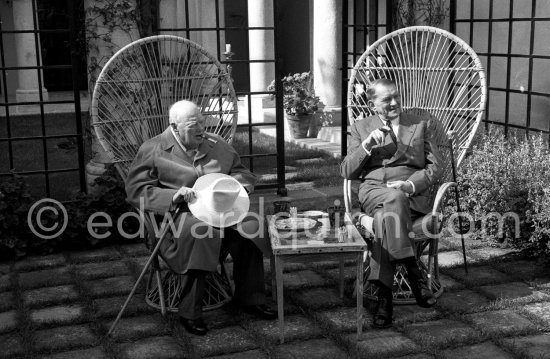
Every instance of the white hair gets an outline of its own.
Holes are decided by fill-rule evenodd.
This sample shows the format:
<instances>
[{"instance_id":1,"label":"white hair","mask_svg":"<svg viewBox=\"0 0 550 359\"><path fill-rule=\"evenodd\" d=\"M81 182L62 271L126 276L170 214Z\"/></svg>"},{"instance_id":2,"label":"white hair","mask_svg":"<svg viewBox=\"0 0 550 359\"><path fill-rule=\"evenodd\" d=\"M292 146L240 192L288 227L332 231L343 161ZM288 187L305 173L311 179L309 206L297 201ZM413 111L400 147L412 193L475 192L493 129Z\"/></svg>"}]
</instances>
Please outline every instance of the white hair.
<instances>
[{"instance_id":1,"label":"white hair","mask_svg":"<svg viewBox=\"0 0 550 359\"><path fill-rule=\"evenodd\" d=\"M184 120L194 115L197 110L198 106L191 101L185 100L180 101L176 102L170 107L169 112L169 122L178 124L179 123L184 122Z\"/></svg>"}]
</instances>

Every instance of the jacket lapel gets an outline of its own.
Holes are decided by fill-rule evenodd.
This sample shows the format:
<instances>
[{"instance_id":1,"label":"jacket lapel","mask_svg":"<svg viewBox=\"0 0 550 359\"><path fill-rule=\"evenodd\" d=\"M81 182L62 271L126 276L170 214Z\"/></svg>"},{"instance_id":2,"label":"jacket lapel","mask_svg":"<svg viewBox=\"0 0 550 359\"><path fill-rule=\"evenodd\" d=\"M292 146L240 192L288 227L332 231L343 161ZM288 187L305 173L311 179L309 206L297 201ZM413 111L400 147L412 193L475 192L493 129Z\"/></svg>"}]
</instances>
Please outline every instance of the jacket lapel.
<instances>
[{"instance_id":1,"label":"jacket lapel","mask_svg":"<svg viewBox=\"0 0 550 359\"><path fill-rule=\"evenodd\" d=\"M406 114L402 114L400 120L398 136L398 146L397 150L390 161L390 163L395 161L404 155L412 139L416 129L417 125L411 122L409 118Z\"/></svg>"}]
</instances>

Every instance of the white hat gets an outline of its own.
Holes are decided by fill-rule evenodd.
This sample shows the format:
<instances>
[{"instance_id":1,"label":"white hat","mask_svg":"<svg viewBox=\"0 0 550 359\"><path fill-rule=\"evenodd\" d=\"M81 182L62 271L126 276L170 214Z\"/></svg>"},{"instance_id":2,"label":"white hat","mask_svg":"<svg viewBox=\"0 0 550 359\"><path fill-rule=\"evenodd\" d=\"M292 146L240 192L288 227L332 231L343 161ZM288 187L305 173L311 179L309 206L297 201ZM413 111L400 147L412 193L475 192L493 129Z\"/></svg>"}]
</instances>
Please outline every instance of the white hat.
<instances>
[{"instance_id":1,"label":"white hat","mask_svg":"<svg viewBox=\"0 0 550 359\"><path fill-rule=\"evenodd\" d=\"M198 178L193 187L196 194L196 198L187 204L192 214L198 219L212 226L223 228L231 226L240 222L244 219L248 212L250 204L249 198L247 193L243 186L234 178L228 175L219 173L210 173Z\"/></svg>"}]
</instances>

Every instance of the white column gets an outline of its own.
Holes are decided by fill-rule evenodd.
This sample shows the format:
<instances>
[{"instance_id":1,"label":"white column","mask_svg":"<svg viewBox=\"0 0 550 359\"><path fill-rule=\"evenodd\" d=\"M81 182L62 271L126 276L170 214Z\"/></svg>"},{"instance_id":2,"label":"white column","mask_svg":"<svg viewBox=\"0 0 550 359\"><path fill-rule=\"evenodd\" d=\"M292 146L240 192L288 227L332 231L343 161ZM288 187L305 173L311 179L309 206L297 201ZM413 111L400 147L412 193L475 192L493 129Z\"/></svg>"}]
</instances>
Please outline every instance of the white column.
<instances>
[{"instance_id":1,"label":"white column","mask_svg":"<svg viewBox=\"0 0 550 359\"><path fill-rule=\"evenodd\" d=\"M36 53L36 48L35 35L32 33L18 33L14 35L16 52L17 66L20 67L37 66L37 57L41 55ZM16 102L39 101L39 95L38 70L34 69L30 70L17 70L18 86L16 90ZM32 0L13 0L13 7L14 30L34 30L33 17ZM46 89L42 87L43 100L48 101L48 93ZM42 76L41 70L39 75Z\"/></svg>"},{"instance_id":2,"label":"white column","mask_svg":"<svg viewBox=\"0 0 550 359\"><path fill-rule=\"evenodd\" d=\"M314 0L314 13L313 36L314 40L313 53L314 83L316 95L318 95L325 106L324 111L324 116L330 116L330 121L335 125L340 124L341 118L341 52L342 2L338 0Z\"/></svg>"},{"instance_id":3,"label":"white column","mask_svg":"<svg viewBox=\"0 0 550 359\"><path fill-rule=\"evenodd\" d=\"M274 30L249 30L249 60L270 60L274 59ZM248 0L248 19L249 27L273 27L273 0ZM266 91L267 87L274 78L275 73L274 68L274 63L250 63L250 89L252 92L259 91ZM252 99L253 120L256 119L263 120L263 107L274 107L269 95L255 95Z\"/></svg>"}]
</instances>

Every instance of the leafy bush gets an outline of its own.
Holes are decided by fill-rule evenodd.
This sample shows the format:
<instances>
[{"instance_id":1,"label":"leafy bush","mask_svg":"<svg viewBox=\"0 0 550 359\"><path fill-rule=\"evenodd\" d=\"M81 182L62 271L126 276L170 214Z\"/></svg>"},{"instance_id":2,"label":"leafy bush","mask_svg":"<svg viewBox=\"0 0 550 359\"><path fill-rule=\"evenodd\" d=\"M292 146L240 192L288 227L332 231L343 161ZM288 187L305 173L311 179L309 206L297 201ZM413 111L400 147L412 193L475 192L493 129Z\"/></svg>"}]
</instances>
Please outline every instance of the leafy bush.
<instances>
[{"instance_id":1,"label":"leafy bush","mask_svg":"<svg viewBox=\"0 0 550 359\"><path fill-rule=\"evenodd\" d=\"M109 166L103 175L95 179L96 192L91 194L78 193L72 201L63 204L67 212L68 221L65 229L60 235L50 238L35 235L30 229L27 217L30 208L36 201L30 194L26 184L22 176L14 175L6 181L0 183L0 257L4 258L17 257L22 257L29 254L41 254L70 249L84 249L109 244L139 240L122 236L117 227L117 221L124 213L131 212L132 208L125 200L126 196L123 182L113 166ZM88 232L88 221L92 214L102 212L112 220L112 226L100 228L103 232L95 232L105 236L95 236ZM57 228L62 214L59 210L57 214L50 210L43 211L39 224L44 228ZM121 222L124 233L133 234L139 231L139 221L135 218L129 218ZM52 203L42 203L32 213L36 213L42 208ZM40 227L35 218L33 223L35 230L39 232ZM98 218L97 223L106 222Z\"/></svg>"},{"instance_id":2,"label":"leafy bush","mask_svg":"<svg viewBox=\"0 0 550 359\"><path fill-rule=\"evenodd\" d=\"M305 72L301 73L297 73L283 77L282 79L283 89L283 107L288 115L301 115L312 114L318 110L320 103L320 99L315 94L311 72ZM266 90L270 91L275 91L275 80L273 80Z\"/></svg>"},{"instance_id":3,"label":"leafy bush","mask_svg":"<svg viewBox=\"0 0 550 359\"><path fill-rule=\"evenodd\" d=\"M27 214L33 202L27 185L21 176L14 174L9 179L4 182L0 182L0 252L2 257L8 252L19 256L24 255L30 235L30 230L27 223Z\"/></svg>"},{"instance_id":4,"label":"leafy bush","mask_svg":"<svg viewBox=\"0 0 550 359\"><path fill-rule=\"evenodd\" d=\"M501 130L492 129L487 133L482 135L473 147L472 152L465 160L458 174L459 187L462 211L467 212L473 216L475 228L471 232L475 238L484 238L496 242L506 242L514 247L528 250L534 253L543 253L550 254L550 153L547 143L541 135L532 136L526 139L516 135L505 138ZM519 234L516 230L517 222L511 213L517 214L519 221ZM454 203L450 203L448 209L455 208Z\"/></svg>"}]
</instances>

